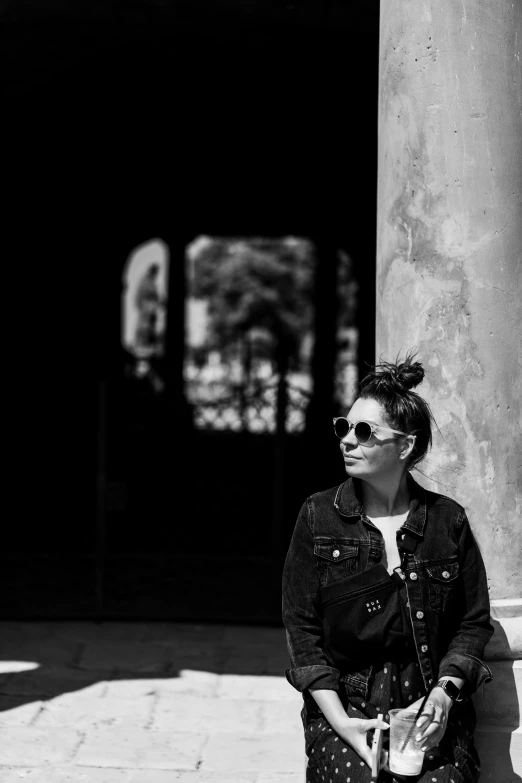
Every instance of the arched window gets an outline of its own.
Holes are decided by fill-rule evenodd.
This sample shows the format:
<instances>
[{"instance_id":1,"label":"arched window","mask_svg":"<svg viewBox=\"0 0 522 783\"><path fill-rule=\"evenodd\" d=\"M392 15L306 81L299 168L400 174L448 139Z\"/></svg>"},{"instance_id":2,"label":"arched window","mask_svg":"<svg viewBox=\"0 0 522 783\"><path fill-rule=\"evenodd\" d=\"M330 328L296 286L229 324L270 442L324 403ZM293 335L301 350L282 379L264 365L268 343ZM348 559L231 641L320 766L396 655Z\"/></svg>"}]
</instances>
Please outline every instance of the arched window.
<instances>
[{"instance_id":1,"label":"arched window","mask_svg":"<svg viewBox=\"0 0 522 783\"><path fill-rule=\"evenodd\" d=\"M169 254L167 246L158 238L141 244L131 254L124 265L121 310L121 338L122 346L132 359L134 374L139 377L150 375L155 376L154 363L164 355L167 308Z\"/></svg>"}]
</instances>

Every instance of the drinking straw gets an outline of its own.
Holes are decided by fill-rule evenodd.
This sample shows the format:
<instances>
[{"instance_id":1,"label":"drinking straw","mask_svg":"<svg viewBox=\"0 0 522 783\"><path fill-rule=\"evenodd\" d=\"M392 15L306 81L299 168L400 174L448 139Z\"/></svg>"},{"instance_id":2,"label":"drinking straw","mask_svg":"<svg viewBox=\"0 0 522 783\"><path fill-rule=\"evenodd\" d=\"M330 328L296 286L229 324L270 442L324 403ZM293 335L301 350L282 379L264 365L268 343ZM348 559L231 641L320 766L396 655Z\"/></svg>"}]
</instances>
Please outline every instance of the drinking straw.
<instances>
[{"instance_id":1,"label":"drinking straw","mask_svg":"<svg viewBox=\"0 0 522 783\"><path fill-rule=\"evenodd\" d=\"M420 706L410 729L403 743L401 749L400 747L399 752L403 752L406 746L410 740L412 735L416 728L416 724L425 705L429 696L429 692L427 692Z\"/></svg>"}]
</instances>

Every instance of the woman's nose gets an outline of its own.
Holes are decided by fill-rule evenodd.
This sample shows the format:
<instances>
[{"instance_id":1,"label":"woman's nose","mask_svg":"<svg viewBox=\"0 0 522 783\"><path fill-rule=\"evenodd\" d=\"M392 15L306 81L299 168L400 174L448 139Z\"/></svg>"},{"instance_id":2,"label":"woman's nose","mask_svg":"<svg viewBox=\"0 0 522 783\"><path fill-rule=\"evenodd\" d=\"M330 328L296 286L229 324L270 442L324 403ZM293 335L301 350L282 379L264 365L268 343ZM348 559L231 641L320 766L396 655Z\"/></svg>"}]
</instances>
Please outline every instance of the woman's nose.
<instances>
[{"instance_id":1,"label":"woman's nose","mask_svg":"<svg viewBox=\"0 0 522 783\"><path fill-rule=\"evenodd\" d=\"M341 443L344 445L356 445L358 442L355 436L354 432L354 428L351 428L349 432L341 439Z\"/></svg>"}]
</instances>

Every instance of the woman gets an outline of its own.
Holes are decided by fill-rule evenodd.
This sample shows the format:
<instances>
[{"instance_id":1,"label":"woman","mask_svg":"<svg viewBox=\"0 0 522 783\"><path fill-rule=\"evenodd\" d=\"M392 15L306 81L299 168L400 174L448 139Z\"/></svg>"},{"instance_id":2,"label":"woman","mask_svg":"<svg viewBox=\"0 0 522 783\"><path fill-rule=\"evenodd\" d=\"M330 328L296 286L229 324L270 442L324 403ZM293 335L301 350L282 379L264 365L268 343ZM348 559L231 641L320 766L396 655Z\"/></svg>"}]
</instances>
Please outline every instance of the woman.
<instances>
[{"instance_id":1,"label":"woman","mask_svg":"<svg viewBox=\"0 0 522 783\"><path fill-rule=\"evenodd\" d=\"M414 736L426 751L423 772L409 781L456 783L479 780L480 766L473 740L475 714L470 697L492 674L480 658L493 630L490 623L488 591L484 565L462 506L447 497L425 490L409 474L431 447L433 418L428 404L413 389L423 380L424 370L410 353L403 363L377 365L360 384L360 391L347 417L333 420L348 478L341 486L310 496L301 508L286 559L283 577L283 618L286 628L291 667L286 672L287 680L304 695L302 715L308 760L306 783L359 783L370 781L372 729L390 726L376 717L396 707L419 708L425 695L429 694ZM364 602L341 615L341 629L325 625L325 599L342 585L371 580L379 570L395 588L388 591L377 616L364 620ZM389 783L395 778L385 766L378 780ZM376 610L368 600L367 611Z\"/></svg>"}]
</instances>

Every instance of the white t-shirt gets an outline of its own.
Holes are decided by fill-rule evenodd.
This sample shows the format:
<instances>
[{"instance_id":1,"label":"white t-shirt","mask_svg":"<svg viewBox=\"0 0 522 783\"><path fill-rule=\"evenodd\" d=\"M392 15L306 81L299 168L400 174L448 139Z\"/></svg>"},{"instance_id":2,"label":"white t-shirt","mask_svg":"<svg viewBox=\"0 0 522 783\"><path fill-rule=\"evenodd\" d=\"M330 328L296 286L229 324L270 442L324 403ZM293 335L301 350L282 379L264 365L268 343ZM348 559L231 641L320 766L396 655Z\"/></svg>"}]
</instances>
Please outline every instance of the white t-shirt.
<instances>
[{"instance_id":1,"label":"white t-shirt","mask_svg":"<svg viewBox=\"0 0 522 783\"><path fill-rule=\"evenodd\" d=\"M408 512L390 517L384 517L376 518L368 517L374 525L382 533L384 541L384 550L381 562L387 569L390 574L393 573L393 569L400 565L400 556L397 544L396 534L407 518Z\"/></svg>"}]
</instances>

